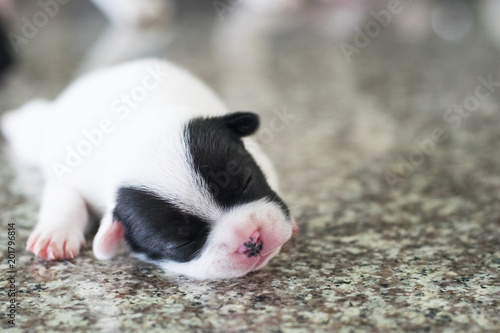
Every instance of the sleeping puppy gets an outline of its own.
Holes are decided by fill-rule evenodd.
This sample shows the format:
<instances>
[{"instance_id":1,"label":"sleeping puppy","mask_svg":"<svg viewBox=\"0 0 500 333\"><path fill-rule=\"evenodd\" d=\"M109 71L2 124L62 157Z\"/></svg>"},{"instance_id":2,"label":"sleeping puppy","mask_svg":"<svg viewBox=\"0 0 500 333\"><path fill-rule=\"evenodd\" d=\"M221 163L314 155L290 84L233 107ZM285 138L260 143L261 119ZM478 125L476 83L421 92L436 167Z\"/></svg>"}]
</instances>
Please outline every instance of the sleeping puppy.
<instances>
[{"instance_id":1,"label":"sleeping puppy","mask_svg":"<svg viewBox=\"0 0 500 333\"><path fill-rule=\"evenodd\" d=\"M2 120L2 130L12 149L23 162L40 167L46 181L38 222L28 241L27 248L36 255L47 260L71 259L78 255L91 215L102 218L93 245L94 255L99 259L110 259L123 239L137 257L156 264L169 271L200 279L212 279L236 277L264 267L290 238L296 227L287 206L279 196L277 178L270 162L250 137L259 127L259 117L251 112L228 113L223 103L201 82L180 68L161 60L141 60L92 73L76 81L54 101L35 100L15 111L7 113Z\"/></svg>"}]
</instances>

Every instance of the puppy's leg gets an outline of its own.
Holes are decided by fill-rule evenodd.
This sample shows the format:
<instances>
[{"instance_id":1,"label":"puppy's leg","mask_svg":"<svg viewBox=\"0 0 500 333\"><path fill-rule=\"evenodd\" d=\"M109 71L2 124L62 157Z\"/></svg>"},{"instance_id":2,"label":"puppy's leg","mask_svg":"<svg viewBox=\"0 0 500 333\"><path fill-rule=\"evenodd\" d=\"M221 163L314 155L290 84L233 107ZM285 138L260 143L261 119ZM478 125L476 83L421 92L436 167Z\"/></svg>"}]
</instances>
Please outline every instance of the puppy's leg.
<instances>
[{"instance_id":1,"label":"puppy's leg","mask_svg":"<svg viewBox=\"0 0 500 333\"><path fill-rule=\"evenodd\" d=\"M27 249L36 255L44 259L50 260L65 259L71 259L77 256L81 247L85 244L84 233L89 220L89 215L83 198L74 190L66 185L53 181L47 184L44 191L38 223L29 238L27 244Z\"/></svg>"}]
</instances>

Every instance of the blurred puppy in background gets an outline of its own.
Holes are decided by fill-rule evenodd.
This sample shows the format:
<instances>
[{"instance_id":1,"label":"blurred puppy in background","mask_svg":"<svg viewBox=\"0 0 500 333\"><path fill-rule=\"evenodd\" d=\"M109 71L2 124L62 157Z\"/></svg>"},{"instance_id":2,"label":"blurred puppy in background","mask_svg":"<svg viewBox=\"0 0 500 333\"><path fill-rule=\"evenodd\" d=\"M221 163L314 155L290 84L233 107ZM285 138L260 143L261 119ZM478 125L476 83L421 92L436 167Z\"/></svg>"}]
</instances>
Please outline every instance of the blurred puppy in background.
<instances>
[{"instance_id":1,"label":"blurred puppy in background","mask_svg":"<svg viewBox=\"0 0 500 333\"><path fill-rule=\"evenodd\" d=\"M142 26L163 22L168 19L173 15L175 1L171 0L92 0L97 7L105 14L114 25ZM298 8L304 0L220 0L211 2L215 11L223 9L233 9L238 7L242 9L261 13L285 10Z\"/></svg>"},{"instance_id":2,"label":"blurred puppy in background","mask_svg":"<svg viewBox=\"0 0 500 333\"><path fill-rule=\"evenodd\" d=\"M153 24L167 20L173 12L173 6L171 0L92 0L95 5L103 12L114 25L125 26L139 26Z\"/></svg>"},{"instance_id":3,"label":"blurred puppy in background","mask_svg":"<svg viewBox=\"0 0 500 333\"><path fill-rule=\"evenodd\" d=\"M8 38L8 34L5 21L11 10L11 3L8 1L0 0L0 77L8 67L12 64L13 60L12 51Z\"/></svg>"},{"instance_id":4,"label":"blurred puppy in background","mask_svg":"<svg viewBox=\"0 0 500 333\"><path fill-rule=\"evenodd\" d=\"M12 57L10 49L6 30L4 27L2 22L0 20L0 75L10 66L13 60Z\"/></svg>"}]
</instances>

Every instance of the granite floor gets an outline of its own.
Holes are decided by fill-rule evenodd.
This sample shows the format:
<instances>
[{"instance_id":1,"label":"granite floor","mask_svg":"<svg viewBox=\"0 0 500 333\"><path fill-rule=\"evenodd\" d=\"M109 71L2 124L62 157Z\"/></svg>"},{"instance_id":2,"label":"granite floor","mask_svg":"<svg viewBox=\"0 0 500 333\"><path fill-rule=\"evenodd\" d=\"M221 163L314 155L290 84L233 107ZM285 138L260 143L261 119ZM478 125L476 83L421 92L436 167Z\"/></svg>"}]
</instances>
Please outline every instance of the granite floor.
<instances>
[{"instance_id":1,"label":"granite floor","mask_svg":"<svg viewBox=\"0 0 500 333\"><path fill-rule=\"evenodd\" d=\"M129 59L148 56L164 57L189 69L216 90L233 110L254 110L263 116L263 129L257 137L279 169L284 196L300 225L300 233L266 269L238 279L203 283L165 273L155 267L122 255L110 261L96 261L91 252L91 236L83 253L73 261L47 262L35 258L23 248L37 217L37 176L23 182L3 151L0 155L0 250L2 281L0 292L2 328L12 332L125 332L129 331L264 332L500 332L500 26L496 23L500 10L495 1L397 1L366 4L360 1L314 1L299 9L262 13L242 10L233 0L221 9L208 2L200 8L188 1L166 25L135 30L110 28L102 15L89 3L78 0L61 6L60 11L18 48L17 66L4 76L0 90L0 112L14 108L34 97L54 97L79 73ZM16 223L16 326L8 324L8 223ZM21 2L19 17L11 20L11 31L22 34L22 16L29 19L41 10L37 2ZM282 131L269 131L271 119L282 113L290 114ZM392 13L386 18L369 13Z\"/></svg>"}]
</instances>

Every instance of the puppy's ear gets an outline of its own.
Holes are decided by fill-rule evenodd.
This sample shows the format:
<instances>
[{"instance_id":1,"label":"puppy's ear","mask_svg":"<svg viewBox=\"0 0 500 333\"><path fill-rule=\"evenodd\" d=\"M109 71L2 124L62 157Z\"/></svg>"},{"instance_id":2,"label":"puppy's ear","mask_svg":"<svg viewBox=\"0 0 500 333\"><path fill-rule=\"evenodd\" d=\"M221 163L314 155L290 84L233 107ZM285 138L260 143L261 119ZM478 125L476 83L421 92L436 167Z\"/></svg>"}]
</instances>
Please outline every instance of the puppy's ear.
<instances>
[{"instance_id":1,"label":"puppy's ear","mask_svg":"<svg viewBox=\"0 0 500 333\"><path fill-rule=\"evenodd\" d=\"M93 248L94 256L98 259L102 260L106 260L112 258L123 238L124 232L124 228L121 222L112 220L112 218L104 217L102 221L98 231L94 239L93 244Z\"/></svg>"},{"instance_id":2,"label":"puppy's ear","mask_svg":"<svg viewBox=\"0 0 500 333\"><path fill-rule=\"evenodd\" d=\"M259 127L260 121L258 115L254 113L250 112L236 112L225 115L222 119L228 127L241 137L248 136L254 134Z\"/></svg>"}]
</instances>

